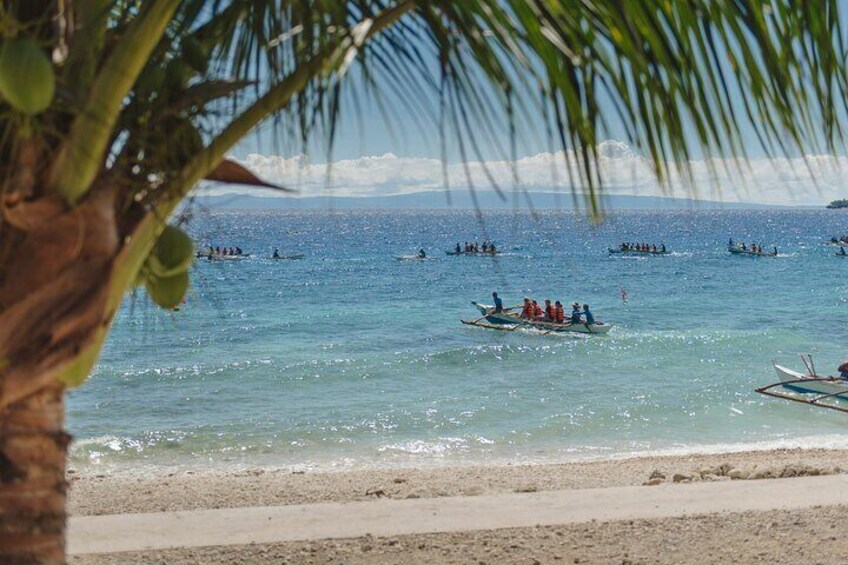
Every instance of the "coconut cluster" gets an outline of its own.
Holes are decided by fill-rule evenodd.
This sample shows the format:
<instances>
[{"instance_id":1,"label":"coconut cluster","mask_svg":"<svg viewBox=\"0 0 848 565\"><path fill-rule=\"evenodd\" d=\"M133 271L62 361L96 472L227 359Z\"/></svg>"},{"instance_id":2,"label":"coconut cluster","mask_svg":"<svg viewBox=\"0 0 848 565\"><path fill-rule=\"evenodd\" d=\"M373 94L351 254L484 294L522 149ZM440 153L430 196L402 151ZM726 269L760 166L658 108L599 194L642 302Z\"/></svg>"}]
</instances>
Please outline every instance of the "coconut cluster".
<instances>
[{"instance_id":1,"label":"coconut cluster","mask_svg":"<svg viewBox=\"0 0 848 565\"><path fill-rule=\"evenodd\" d=\"M190 237L182 230L174 226L167 225L157 240L141 271L140 276L150 298L153 302L162 308L171 310L177 308L186 295L189 285L189 278L188 271L194 261L194 244Z\"/></svg>"}]
</instances>

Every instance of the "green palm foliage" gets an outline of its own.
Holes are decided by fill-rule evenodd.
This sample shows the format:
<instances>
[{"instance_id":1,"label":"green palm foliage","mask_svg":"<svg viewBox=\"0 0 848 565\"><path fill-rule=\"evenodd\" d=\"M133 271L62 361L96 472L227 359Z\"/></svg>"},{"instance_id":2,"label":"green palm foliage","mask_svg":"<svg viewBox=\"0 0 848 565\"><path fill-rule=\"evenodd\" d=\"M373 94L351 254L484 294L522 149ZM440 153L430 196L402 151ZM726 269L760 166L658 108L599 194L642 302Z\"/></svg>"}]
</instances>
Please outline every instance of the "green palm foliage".
<instances>
[{"instance_id":1,"label":"green palm foliage","mask_svg":"<svg viewBox=\"0 0 848 565\"><path fill-rule=\"evenodd\" d=\"M844 32L836 0L326 0L3 0L0 11L0 476L14 481L0 484L0 562L63 561L65 439L60 425L64 387L82 383L95 361L125 291L142 281L158 305L171 308L186 291L189 243L181 232L164 224L179 203L201 179L262 185L262 181L226 158L227 152L260 124L269 122L289 148L307 149L316 138L332 147L337 125L366 92L389 114L403 110L453 140L463 161L482 156L482 147L497 147L506 160L516 157L521 136L542 136L577 160L568 185L589 188L585 208L597 215L603 185L597 147L616 123L665 184L673 171L691 182L688 162L695 156L745 156L750 132L770 156L810 149L834 152L844 146L847 85Z\"/></svg>"}]
</instances>

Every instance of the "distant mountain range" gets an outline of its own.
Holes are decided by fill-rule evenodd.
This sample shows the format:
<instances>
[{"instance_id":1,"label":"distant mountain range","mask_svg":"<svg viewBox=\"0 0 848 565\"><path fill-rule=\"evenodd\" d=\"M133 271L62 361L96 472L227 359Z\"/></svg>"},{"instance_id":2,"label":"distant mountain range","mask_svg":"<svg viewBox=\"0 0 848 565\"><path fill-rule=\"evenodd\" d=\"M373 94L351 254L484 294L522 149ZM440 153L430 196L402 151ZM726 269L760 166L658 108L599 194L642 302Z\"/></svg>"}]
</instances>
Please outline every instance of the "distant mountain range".
<instances>
[{"instance_id":1,"label":"distant mountain range","mask_svg":"<svg viewBox=\"0 0 848 565\"><path fill-rule=\"evenodd\" d=\"M477 207L484 209L501 209L528 208L528 199L523 195L516 199L513 195L507 195L505 200L493 191L477 192L477 206L468 190L454 189L449 193L450 201L446 192L437 191L388 196L358 197L272 197L243 194L213 195L199 194L195 199L196 204L210 208L245 209L281 209L290 210L313 209L473 209ZM634 209L685 210L710 210L767 209L784 207L750 203L725 203L715 201L665 197L618 195L607 195L602 200L604 209L611 210ZM574 209L574 203L571 195L548 192L532 192L529 197L533 207L539 209ZM578 203L582 208L585 201L578 194Z\"/></svg>"}]
</instances>

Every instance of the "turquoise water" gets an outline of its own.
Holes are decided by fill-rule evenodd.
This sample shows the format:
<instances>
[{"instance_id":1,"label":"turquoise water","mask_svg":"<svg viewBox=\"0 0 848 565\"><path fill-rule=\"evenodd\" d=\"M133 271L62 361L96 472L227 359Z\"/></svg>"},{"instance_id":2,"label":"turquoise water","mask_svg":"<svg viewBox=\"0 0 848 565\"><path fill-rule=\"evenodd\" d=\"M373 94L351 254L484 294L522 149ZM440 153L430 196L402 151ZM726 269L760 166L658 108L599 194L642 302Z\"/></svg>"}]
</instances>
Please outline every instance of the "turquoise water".
<instances>
[{"instance_id":1,"label":"turquoise water","mask_svg":"<svg viewBox=\"0 0 848 565\"><path fill-rule=\"evenodd\" d=\"M486 212L482 224L465 211L212 212L199 215L188 227L200 243L238 245L255 256L239 262L199 262L193 269L193 287L185 307L176 314L160 312L141 293L125 301L99 364L89 382L69 395L68 426L75 437L70 465L83 469L138 470L167 468L268 466L330 468L565 460L659 452L682 453L782 446L848 446L848 416L757 395L753 388L774 381L771 359L799 368L798 352L813 352L819 369L833 369L845 354L848 259L835 257L822 240L848 231L845 214L829 211L710 211L617 213L596 229L568 212ZM541 335L527 331L497 332L460 325L459 320L478 317L469 301L487 302L496 289L509 305L525 296L591 303L597 318L616 325L607 337ZM499 258L445 256L443 249L485 234L507 251ZM664 243L674 252L667 257L609 257L605 248L624 240ZM725 251L728 238L780 247L780 258L733 257ZM306 260L274 262L269 257L275 245L284 253L305 252ZM424 246L432 261L396 261L393 256L412 253ZM627 305L620 298L621 287L630 293Z\"/></svg>"}]
</instances>

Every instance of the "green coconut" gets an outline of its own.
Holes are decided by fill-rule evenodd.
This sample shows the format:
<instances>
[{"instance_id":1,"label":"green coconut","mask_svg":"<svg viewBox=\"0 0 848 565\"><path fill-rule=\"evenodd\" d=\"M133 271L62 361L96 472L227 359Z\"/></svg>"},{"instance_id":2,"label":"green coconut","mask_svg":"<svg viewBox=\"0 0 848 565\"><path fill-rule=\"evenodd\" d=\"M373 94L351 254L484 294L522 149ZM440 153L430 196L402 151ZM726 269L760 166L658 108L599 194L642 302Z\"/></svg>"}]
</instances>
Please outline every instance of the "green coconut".
<instances>
[{"instance_id":1,"label":"green coconut","mask_svg":"<svg viewBox=\"0 0 848 565\"><path fill-rule=\"evenodd\" d=\"M161 308L171 310L177 308L182 302L187 292L189 285L189 276L187 272L183 272L170 277L157 277L153 276L148 278L145 283L145 287L151 300Z\"/></svg>"},{"instance_id":2,"label":"green coconut","mask_svg":"<svg viewBox=\"0 0 848 565\"><path fill-rule=\"evenodd\" d=\"M28 37L7 41L0 50L0 95L14 108L24 114L32 116L42 112L51 104L55 90L55 75L52 63L40 46Z\"/></svg>"},{"instance_id":3,"label":"green coconut","mask_svg":"<svg viewBox=\"0 0 848 565\"><path fill-rule=\"evenodd\" d=\"M177 227L168 225L159 237L147 261L147 266L155 277L170 277L188 271L194 259L194 244L190 237L183 231Z\"/></svg>"}]
</instances>

